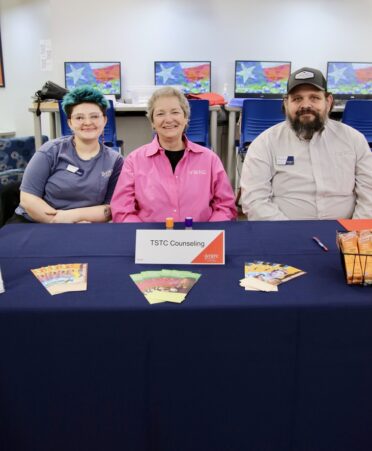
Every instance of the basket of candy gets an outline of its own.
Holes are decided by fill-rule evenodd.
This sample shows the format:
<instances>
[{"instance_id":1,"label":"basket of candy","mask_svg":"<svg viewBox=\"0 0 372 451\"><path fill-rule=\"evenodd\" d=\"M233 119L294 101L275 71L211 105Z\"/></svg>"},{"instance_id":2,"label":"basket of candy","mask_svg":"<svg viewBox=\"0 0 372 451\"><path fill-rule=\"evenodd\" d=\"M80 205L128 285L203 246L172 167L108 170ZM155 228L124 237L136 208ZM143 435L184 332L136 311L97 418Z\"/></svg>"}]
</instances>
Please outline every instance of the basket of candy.
<instances>
[{"instance_id":1,"label":"basket of candy","mask_svg":"<svg viewBox=\"0 0 372 451\"><path fill-rule=\"evenodd\" d=\"M372 230L360 230L362 231L341 232L337 232L337 244L340 250L341 259L345 274L347 284L354 285L372 285Z\"/></svg>"}]
</instances>

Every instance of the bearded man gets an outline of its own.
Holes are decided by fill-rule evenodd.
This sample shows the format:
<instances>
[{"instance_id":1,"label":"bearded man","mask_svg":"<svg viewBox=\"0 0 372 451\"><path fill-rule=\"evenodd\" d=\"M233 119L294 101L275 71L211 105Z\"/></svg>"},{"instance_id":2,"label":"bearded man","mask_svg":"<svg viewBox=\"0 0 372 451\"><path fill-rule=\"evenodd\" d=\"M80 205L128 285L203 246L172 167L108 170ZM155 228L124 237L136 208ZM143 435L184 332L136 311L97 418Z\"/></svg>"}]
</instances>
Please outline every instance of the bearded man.
<instances>
[{"instance_id":1,"label":"bearded man","mask_svg":"<svg viewBox=\"0 0 372 451\"><path fill-rule=\"evenodd\" d=\"M333 104L333 97L327 90L327 83L322 73L316 69L304 67L291 74L288 81L287 92L283 100L283 106L286 116L286 121L269 128L254 140L249 147L243 166L241 181L241 195L243 211L249 220L293 220L353 218L372 218L372 153L363 134L343 123L328 118Z\"/></svg>"}]
</instances>

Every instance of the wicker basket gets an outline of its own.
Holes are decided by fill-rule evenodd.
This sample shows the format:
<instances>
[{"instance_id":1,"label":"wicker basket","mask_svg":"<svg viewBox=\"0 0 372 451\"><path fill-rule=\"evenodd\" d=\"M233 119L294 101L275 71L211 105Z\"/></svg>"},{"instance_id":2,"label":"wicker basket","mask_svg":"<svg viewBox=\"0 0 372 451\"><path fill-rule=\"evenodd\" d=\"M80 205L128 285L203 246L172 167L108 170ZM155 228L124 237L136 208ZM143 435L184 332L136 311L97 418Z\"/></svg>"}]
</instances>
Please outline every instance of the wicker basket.
<instances>
[{"instance_id":1,"label":"wicker basket","mask_svg":"<svg viewBox=\"0 0 372 451\"><path fill-rule=\"evenodd\" d=\"M344 234L341 232L337 232L337 238L336 238L338 247L340 250L340 255L342 264L344 271L347 284L351 285L355 285L372 286L372 255L368 254L356 253L349 253L343 252L342 247L340 241L340 235Z\"/></svg>"}]
</instances>

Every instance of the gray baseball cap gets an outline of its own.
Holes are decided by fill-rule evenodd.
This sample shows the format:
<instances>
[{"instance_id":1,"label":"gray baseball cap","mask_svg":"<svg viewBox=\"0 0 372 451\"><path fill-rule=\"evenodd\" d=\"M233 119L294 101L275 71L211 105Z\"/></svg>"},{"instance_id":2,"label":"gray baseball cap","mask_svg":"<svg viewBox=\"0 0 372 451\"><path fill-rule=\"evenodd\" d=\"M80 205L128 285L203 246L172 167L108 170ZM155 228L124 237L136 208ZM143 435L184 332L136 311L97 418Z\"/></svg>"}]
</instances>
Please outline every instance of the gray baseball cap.
<instances>
[{"instance_id":1,"label":"gray baseball cap","mask_svg":"<svg viewBox=\"0 0 372 451\"><path fill-rule=\"evenodd\" d=\"M296 87L303 84L308 84L313 86L323 91L327 91L327 83L321 71L312 68L306 67L302 67L304 68L299 69L291 74L288 81L287 88L287 94Z\"/></svg>"}]
</instances>

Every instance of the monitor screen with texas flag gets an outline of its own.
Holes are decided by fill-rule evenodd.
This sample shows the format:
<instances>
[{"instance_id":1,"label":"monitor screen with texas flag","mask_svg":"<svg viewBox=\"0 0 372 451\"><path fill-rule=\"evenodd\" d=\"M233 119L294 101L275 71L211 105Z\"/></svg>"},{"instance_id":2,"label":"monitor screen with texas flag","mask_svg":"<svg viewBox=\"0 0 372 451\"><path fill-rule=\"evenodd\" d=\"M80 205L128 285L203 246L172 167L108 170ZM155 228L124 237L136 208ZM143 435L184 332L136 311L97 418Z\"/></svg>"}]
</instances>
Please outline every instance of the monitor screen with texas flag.
<instances>
[{"instance_id":1,"label":"monitor screen with texas flag","mask_svg":"<svg viewBox=\"0 0 372 451\"><path fill-rule=\"evenodd\" d=\"M180 86L185 94L196 94L207 93L211 91L211 61L155 61L154 65L155 85L162 86L167 86L171 85L176 86Z\"/></svg>"},{"instance_id":2,"label":"monitor screen with texas flag","mask_svg":"<svg viewBox=\"0 0 372 451\"><path fill-rule=\"evenodd\" d=\"M249 98L253 97L272 98L280 98L287 92L287 84L291 69L291 62L285 61L263 61L237 60L235 63L235 88L234 97L238 97Z\"/></svg>"},{"instance_id":3,"label":"monitor screen with texas flag","mask_svg":"<svg viewBox=\"0 0 372 451\"><path fill-rule=\"evenodd\" d=\"M369 63L365 62L328 62L327 69L327 90L332 93L335 98L344 99L360 98L361 99L372 99L372 62Z\"/></svg>"},{"instance_id":4,"label":"monitor screen with texas flag","mask_svg":"<svg viewBox=\"0 0 372 451\"><path fill-rule=\"evenodd\" d=\"M114 95L119 99L121 95L121 62L64 62L65 72L65 87L70 90L79 86L89 86L97 88L105 95Z\"/></svg>"}]
</instances>

